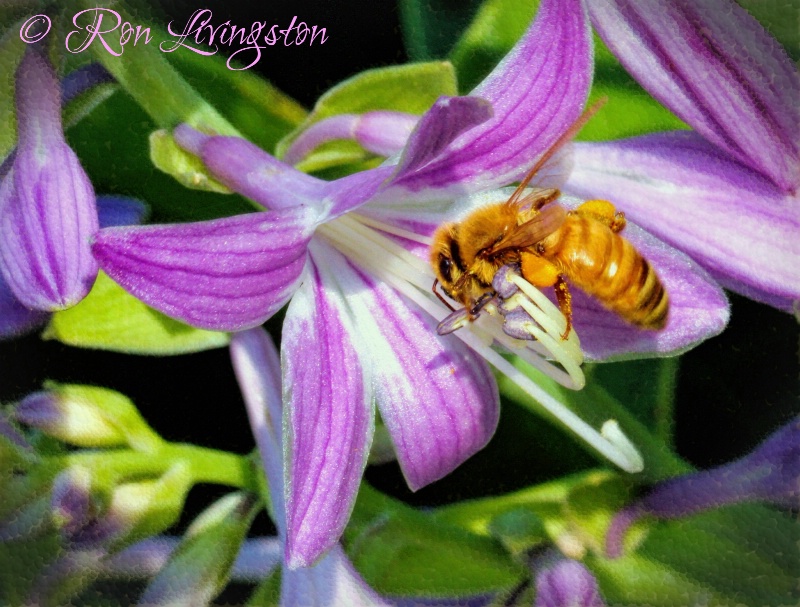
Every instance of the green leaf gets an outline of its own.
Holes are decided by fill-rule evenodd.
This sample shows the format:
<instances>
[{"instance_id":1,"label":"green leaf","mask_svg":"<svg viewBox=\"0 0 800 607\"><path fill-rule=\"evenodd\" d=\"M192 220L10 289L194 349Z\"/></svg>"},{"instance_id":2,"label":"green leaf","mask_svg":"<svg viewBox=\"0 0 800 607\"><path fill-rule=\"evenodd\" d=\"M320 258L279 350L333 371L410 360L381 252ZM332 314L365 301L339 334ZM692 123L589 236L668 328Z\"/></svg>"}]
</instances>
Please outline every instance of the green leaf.
<instances>
[{"instance_id":1,"label":"green leaf","mask_svg":"<svg viewBox=\"0 0 800 607\"><path fill-rule=\"evenodd\" d=\"M25 44L20 40L18 27L11 27L0 38L0 72L3 76L0 80L0 161L5 158L16 144L16 122L14 93L15 89L14 80L14 74L25 50Z\"/></svg>"},{"instance_id":2,"label":"green leaf","mask_svg":"<svg viewBox=\"0 0 800 607\"><path fill-rule=\"evenodd\" d=\"M445 57L452 47L453 43L468 25L480 4L480 0L463 0L457 3L450 0L400 0L399 5L402 28L405 44L409 57L414 61L421 61Z\"/></svg>"},{"instance_id":3,"label":"green leaf","mask_svg":"<svg viewBox=\"0 0 800 607\"><path fill-rule=\"evenodd\" d=\"M345 547L354 564L370 586L380 593L403 596L465 596L507 590L515 586L524 574L524 568L513 560L497 542L445 523L379 493L367 485L362 483L353 515L344 535Z\"/></svg>"},{"instance_id":4,"label":"green leaf","mask_svg":"<svg viewBox=\"0 0 800 607\"><path fill-rule=\"evenodd\" d=\"M453 66L447 62L433 62L372 69L361 73L333 87L318 100L313 110L302 124L279 143L276 149L276 155L281 158L297 136L313 124L326 118L340 114L359 114L375 110L390 110L422 115L441 95L456 95L457 89ZM349 152L345 154L347 162L352 162Z\"/></svg>"},{"instance_id":5,"label":"green leaf","mask_svg":"<svg viewBox=\"0 0 800 607\"><path fill-rule=\"evenodd\" d=\"M800 577L800 552L797 548L800 537L800 528L792 518L763 506L744 505L726 508L677 521L653 523L645 540L635 551L613 561L596 556L587 559L587 563L597 575L603 595L610 604L647 604L655 607L700 604L712 606L746 605L777 606L797 604L798 594L797 581Z\"/></svg>"},{"instance_id":6,"label":"green leaf","mask_svg":"<svg viewBox=\"0 0 800 607\"><path fill-rule=\"evenodd\" d=\"M225 346L228 342L228 334L193 328L152 309L125 291L101 271L96 283L89 295L75 307L54 314L43 335L44 339L55 339L69 345L135 354L173 355L200 351Z\"/></svg>"}]
</instances>

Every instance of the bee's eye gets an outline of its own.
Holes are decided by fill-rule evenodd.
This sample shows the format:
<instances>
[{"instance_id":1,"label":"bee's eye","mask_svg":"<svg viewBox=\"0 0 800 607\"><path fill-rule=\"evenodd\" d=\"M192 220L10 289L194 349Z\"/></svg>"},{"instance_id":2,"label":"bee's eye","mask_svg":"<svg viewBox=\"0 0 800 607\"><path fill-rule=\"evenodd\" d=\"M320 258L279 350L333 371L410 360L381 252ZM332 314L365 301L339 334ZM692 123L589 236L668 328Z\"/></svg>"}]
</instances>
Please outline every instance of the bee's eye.
<instances>
[{"instance_id":1,"label":"bee's eye","mask_svg":"<svg viewBox=\"0 0 800 607\"><path fill-rule=\"evenodd\" d=\"M439 255L439 272L444 282L448 283L452 282L452 261L444 255Z\"/></svg>"}]
</instances>

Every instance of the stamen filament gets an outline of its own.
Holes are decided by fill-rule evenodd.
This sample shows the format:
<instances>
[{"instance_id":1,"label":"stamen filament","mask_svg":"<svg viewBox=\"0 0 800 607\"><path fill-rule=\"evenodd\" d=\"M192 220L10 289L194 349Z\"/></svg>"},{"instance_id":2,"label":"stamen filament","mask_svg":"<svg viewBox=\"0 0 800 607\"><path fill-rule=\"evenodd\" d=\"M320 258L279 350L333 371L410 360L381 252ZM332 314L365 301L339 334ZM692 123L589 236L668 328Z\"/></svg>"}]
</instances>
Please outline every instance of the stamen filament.
<instances>
[{"instance_id":1,"label":"stamen filament","mask_svg":"<svg viewBox=\"0 0 800 607\"><path fill-rule=\"evenodd\" d=\"M353 219L369 227L375 228L387 233L395 235L430 247L433 242L432 238L418 234L406 229L397 227L363 215L352 213Z\"/></svg>"}]
</instances>

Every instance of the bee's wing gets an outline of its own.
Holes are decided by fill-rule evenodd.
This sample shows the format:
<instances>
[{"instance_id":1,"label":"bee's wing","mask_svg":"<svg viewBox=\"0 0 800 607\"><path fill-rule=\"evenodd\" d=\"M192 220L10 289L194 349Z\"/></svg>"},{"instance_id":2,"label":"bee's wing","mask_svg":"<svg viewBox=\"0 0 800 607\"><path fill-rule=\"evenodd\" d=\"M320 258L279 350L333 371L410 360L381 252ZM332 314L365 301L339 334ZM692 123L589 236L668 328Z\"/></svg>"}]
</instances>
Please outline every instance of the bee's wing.
<instances>
[{"instance_id":1,"label":"bee's wing","mask_svg":"<svg viewBox=\"0 0 800 607\"><path fill-rule=\"evenodd\" d=\"M539 242L551 234L561 226L566 218L567 212L565 208L555 203L546 206L528 221L511 230L497 243L485 251L485 255L490 256L506 249L529 247Z\"/></svg>"}]
</instances>

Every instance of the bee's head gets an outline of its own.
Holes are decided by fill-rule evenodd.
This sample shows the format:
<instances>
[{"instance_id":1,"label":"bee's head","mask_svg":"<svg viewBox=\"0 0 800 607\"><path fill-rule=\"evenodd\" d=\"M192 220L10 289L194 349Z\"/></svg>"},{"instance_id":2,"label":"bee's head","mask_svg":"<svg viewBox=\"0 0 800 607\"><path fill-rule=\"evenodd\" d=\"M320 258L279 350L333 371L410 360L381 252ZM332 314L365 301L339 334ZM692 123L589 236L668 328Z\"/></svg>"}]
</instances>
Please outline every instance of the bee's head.
<instances>
[{"instance_id":1,"label":"bee's head","mask_svg":"<svg viewBox=\"0 0 800 607\"><path fill-rule=\"evenodd\" d=\"M445 224L434 235L430 259L432 267L445 293L452 299L459 301L463 298L459 296L461 290L459 281L463 282L463 278L465 271L460 253L460 249L457 238L457 226L453 224Z\"/></svg>"}]
</instances>

